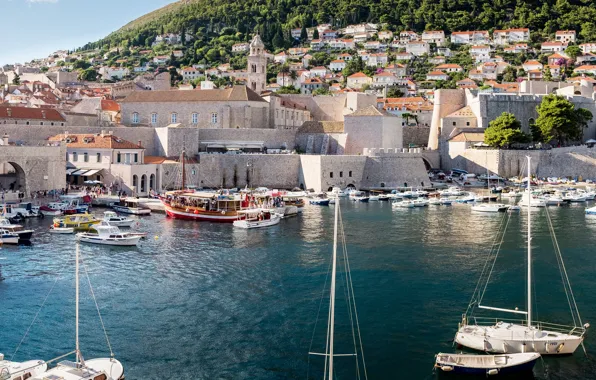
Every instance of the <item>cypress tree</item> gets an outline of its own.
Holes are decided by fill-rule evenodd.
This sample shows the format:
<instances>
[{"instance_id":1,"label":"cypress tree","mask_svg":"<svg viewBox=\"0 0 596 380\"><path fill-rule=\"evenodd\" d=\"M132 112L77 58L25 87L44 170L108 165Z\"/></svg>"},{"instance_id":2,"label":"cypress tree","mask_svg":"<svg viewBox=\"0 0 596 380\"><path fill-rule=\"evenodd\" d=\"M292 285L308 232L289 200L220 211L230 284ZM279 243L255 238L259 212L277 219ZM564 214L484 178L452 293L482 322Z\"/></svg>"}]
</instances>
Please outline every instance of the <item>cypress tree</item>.
<instances>
[{"instance_id":1,"label":"cypress tree","mask_svg":"<svg viewBox=\"0 0 596 380\"><path fill-rule=\"evenodd\" d=\"M307 40L308 38L307 30L305 24L303 23L301 30L300 38L303 42Z\"/></svg>"}]
</instances>

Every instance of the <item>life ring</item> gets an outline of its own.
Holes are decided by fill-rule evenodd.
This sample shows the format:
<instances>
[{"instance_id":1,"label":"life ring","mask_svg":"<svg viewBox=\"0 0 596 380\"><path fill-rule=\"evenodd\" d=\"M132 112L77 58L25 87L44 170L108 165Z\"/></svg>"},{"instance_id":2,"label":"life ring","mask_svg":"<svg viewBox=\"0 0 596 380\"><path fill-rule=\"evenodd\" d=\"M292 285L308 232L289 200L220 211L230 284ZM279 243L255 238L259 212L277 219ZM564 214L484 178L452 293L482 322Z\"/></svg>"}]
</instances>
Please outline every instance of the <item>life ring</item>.
<instances>
[{"instance_id":1,"label":"life ring","mask_svg":"<svg viewBox=\"0 0 596 380\"><path fill-rule=\"evenodd\" d=\"M225 210L222 210L221 213L223 215L225 215L226 211L225 213Z\"/></svg>"}]
</instances>

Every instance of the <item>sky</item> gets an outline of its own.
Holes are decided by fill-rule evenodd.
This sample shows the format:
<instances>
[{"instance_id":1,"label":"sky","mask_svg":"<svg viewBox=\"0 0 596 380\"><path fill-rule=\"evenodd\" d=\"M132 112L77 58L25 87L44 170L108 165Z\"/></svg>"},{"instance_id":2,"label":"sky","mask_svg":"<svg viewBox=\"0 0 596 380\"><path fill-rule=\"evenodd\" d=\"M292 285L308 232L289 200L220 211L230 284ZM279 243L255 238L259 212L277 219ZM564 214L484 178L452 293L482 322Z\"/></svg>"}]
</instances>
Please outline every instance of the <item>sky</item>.
<instances>
[{"instance_id":1,"label":"sky","mask_svg":"<svg viewBox=\"0 0 596 380\"><path fill-rule=\"evenodd\" d=\"M23 63L34 58L43 58L57 50L71 50L88 42L95 41L105 36L138 17L173 2L173 0L18 0L0 0L0 17L3 31L0 35L0 65L16 63Z\"/></svg>"}]
</instances>

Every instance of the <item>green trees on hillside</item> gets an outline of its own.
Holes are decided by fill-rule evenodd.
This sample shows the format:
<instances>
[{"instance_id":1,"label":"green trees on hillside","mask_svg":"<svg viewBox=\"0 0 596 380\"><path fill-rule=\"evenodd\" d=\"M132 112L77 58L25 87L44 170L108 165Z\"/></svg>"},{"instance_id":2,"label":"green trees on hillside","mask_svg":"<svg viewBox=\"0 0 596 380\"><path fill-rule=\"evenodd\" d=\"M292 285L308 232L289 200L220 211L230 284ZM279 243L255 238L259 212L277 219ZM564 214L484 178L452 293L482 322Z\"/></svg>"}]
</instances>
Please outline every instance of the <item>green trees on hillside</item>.
<instances>
[{"instance_id":1,"label":"green trees on hillside","mask_svg":"<svg viewBox=\"0 0 596 380\"><path fill-rule=\"evenodd\" d=\"M512 113L503 112L499 117L489 123L489 127L485 131L484 136L485 138L484 143L492 147L501 148L508 148L513 144L528 141L528 136L521 131L521 124Z\"/></svg>"},{"instance_id":2,"label":"green trees on hillside","mask_svg":"<svg viewBox=\"0 0 596 380\"><path fill-rule=\"evenodd\" d=\"M536 120L536 126L533 132L534 137L544 142L549 142L556 140L558 144L563 145L567 142L572 141L580 141L583 137L583 131L589 121L591 121L593 116L590 111L580 108L576 109L570 101L561 96L553 95L549 95L542 98L541 104L536 108L539 116Z\"/></svg>"}]
</instances>

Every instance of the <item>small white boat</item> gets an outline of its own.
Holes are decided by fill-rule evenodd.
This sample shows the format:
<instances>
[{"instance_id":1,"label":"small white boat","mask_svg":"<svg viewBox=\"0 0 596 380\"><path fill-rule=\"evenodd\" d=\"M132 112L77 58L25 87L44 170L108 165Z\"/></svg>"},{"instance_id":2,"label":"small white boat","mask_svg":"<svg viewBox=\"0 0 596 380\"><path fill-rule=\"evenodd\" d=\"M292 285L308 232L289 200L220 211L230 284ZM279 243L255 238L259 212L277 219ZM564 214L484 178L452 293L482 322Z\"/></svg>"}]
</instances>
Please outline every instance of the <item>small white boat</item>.
<instances>
[{"instance_id":1,"label":"small white boat","mask_svg":"<svg viewBox=\"0 0 596 380\"><path fill-rule=\"evenodd\" d=\"M562 197L554 196L543 196L538 198L544 200L547 206L559 206L567 203Z\"/></svg>"},{"instance_id":2,"label":"small white boat","mask_svg":"<svg viewBox=\"0 0 596 380\"><path fill-rule=\"evenodd\" d=\"M17 234L4 229L0 229L0 243L3 244L18 244L19 242L19 235Z\"/></svg>"},{"instance_id":3,"label":"small white boat","mask_svg":"<svg viewBox=\"0 0 596 380\"><path fill-rule=\"evenodd\" d=\"M238 219L233 222L233 226L246 229L250 229L263 227L267 227L275 225L279 223L281 219L280 215L271 212L271 210L256 208L258 209L250 209L246 210L238 211Z\"/></svg>"},{"instance_id":4,"label":"small white boat","mask_svg":"<svg viewBox=\"0 0 596 380\"><path fill-rule=\"evenodd\" d=\"M521 211L521 207L517 205L513 205L508 208L508 212L519 212Z\"/></svg>"},{"instance_id":5,"label":"small white boat","mask_svg":"<svg viewBox=\"0 0 596 380\"><path fill-rule=\"evenodd\" d=\"M19 241L22 242L30 241L34 231L32 230L26 230L22 225L16 224L11 224L9 220L5 218L0 217L0 229L6 230L19 236Z\"/></svg>"},{"instance_id":6,"label":"small white boat","mask_svg":"<svg viewBox=\"0 0 596 380\"><path fill-rule=\"evenodd\" d=\"M424 207L428 206L429 202L428 200L424 199L416 199L412 200L412 202L414 205L414 207Z\"/></svg>"},{"instance_id":7,"label":"small white boat","mask_svg":"<svg viewBox=\"0 0 596 380\"><path fill-rule=\"evenodd\" d=\"M437 354L436 359L435 368L439 369L444 372L452 372L458 374L483 375L483 376L494 375L502 375L527 372L531 372L536 362L542 356L538 353L530 352L528 353L518 353L498 355L451 354L441 353Z\"/></svg>"},{"instance_id":8,"label":"small white boat","mask_svg":"<svg viewBox=\"0 0 596 380\"><path fill-rule=\"evenodd\" d=\"M532 197L530 198L526 195L523 196L523 197L518 203L519 206L528 206L528 202L530 207L536 208L540 207L546 207L546 203L544 200L537 198Z\"/></svg>"},{"instance_id":9,"label":"small white boat","mask_svg":"<svg viewBox=\"0 0 596 380\"><path fill-rule=\"evenodd\" d=\"M97 244L116 246L136 246L141 238L141 236L128 234L120 231L118 227L109 225L108 223L102 222L102 224L92 226L91 231L95 230L97 233L89 232L83 232L76 235L78 241Z\"/></svg>"},{"instance_id":10,"label":"small white boat","mask_svg":"<svg viewBox=\"0 0 596 380\"><path fill-rule=\"evenodd\" d=\"M73 234L75 229L72 227L61 227L53 225L50 228L49 232L51 233L58 234Z\"/></svg>"},{"instance_id":11,"label":"small white boat","mask_svg":"<svg viewBox=\"0 0 596 380\"><path fill-rule=\"evenodd\" d=\"M317 198L309 200L309 204L314 205L326 206L330 204L330 199L328 198Z\"/></svg>"},{"instance_id":12,"label":"small white boat","mask_svg":"<svg viewBox=\"0 0 596 380\"><path fill-rule=\"evenodd\" d=\"M441 205L441 201L440 199L435 197L436 198L432 198L428 200L428 204L431 205Z\"/></svg>"},{"instance_id":13,"label":"small white boat","mask_svg":"<svg viewBox=\"0 0 596 380\"><path fill-rule=\"evenodd\" d=\"M28 379L45 373L47 369L47 363L41 360L31 360L23 362L16 362L4 360L4 355L0 353L0 379L7 380Z\"/></svg>"},{"instance_id":14,"label":"small white boat","mask_svg":"<svg viewBox=\"0 0 596 380\"><path fill-rule=\"evenodd\" d=\"M483 203L481 204L476 204L471 207L472 211L479 212L490 212L495 213L502 212L506 211L509 207L509 205L502 204L496 203Z\"/></svg>"},{"instance_id":15,"label":"small white boat","mask_svg":"<svg viewBox=\"0 0 596 380\"><path fill-rule=\"evenodd\" d=\"M589 215L596 215L596 206L593 207L589 208L588 207L585 211L586 214Z\"/></svg>"},{"instance_id":16,"label":"small white boat","mask_svg":"<svg viewBox=\"0 0 596 380\"><path fill-rule=\"evenodd\" d=\"M380 194L379 196L378 194L379 201L389 201L392 197L388 194Z\"/></svg>"},{"instance_id":17,"label":"small white boat","mask_svg":"<svg viewBox=\"0 0 596 380\"><path fill-rule=\"evenodd\" d=\"M523 193L516 191L510 191L506 193L501 193L501 197L504 198L515 199L521 197Z\"/></svg>"},{"instance_id":18,"label":"small white boat","mask_svg":"<svg viewBox=\"0 0 596 380\"><path fill-rule=\"evenodd\" d=\"M398 202L394 202L392 203L392 207L399 208L413 208L415 207L413 201L409 200L405 200Z\"/></svg>"},{"instance_id":19,"label":"small white boat","mask_svg":"<svg viewBox=\"0 0 596 380\"><path fill-rule=\"evenodd\" d=\"M440 198L440 204L443 205L449 206L452 205L453 202L452 199L448 198Z\"/></svg>"},{"instance_id":20,"label":"small white boat","mask_svg":"<svg viewBox=\"0 0 596 380\"><path fill-rule=\"evenodd\" d=\"M330 198L341 197L345 197L349 195L338 187L334 187L333 186L332 191L326 193L326 195Z\"/></svg>"},{"instance_id":21,"label":"small white boat","mask_svg":"<svg viewBox=\"0 0 596 380\"><path fill-rule=\"evenodd\" d=\"M370 196L369 197L369 201L379 201L380 199L381 198L377 195L372 195Z\"/></svg>"},{"instance_id":22,"label":"small white boat","mask_svg":"<svg viewBox=\"0 0 596 380\"><path fill-rule=\"evenodd\" d=\"M361 202L369 202L370 198L371 197L361 196L354 196L350 198L354 201Z\"/></svg>"},{"instance_id":23,"label":"small white boat","mask_svg":"<svg viewBox=\"0 0 596 380\"><path fill-rule=\"evenodd\" d=\"M151 209L145 207L139 206L139 200L135 198L126 198L121 200L119 203L112 206L115 211L126 214L141 215L148 215L151 213Z\"/></svg>"},{"instance_id":24,"label":"small white boat","mask_svg":"<svg viewBox=\"0 0 596 380\"><path fill-rule=\"evenodd\" d=\"M118 216L115 212L111 211L106 211L105 213L104 211L104 216L103 221L108 222L110 225L120 227L132 227L132 226L135 222L135 220L124 217Z\"/></svg>"}]
</instances>

